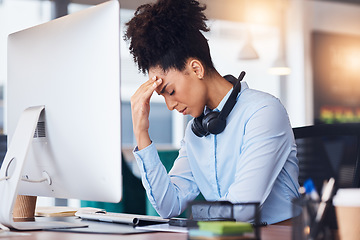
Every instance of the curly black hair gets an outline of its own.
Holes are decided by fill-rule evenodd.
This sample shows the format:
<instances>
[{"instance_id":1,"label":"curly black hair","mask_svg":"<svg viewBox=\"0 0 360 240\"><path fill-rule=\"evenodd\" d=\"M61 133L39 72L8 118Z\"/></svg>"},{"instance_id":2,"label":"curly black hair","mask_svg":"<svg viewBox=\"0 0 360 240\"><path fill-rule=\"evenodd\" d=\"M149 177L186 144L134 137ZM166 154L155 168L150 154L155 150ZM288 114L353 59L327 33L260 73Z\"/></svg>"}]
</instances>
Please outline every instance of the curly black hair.
<instances>
[{"instance_id":1,"label":"curly black hair","mask_svg":"<svg viewBox=\"0 0 360 240\"><path fill-rule=\"evenodd\" d=\"M179 70L183 70L188 59L192 57L201 61L205 68L211 72L214 68L207 40L201 32L210 31L206 24L207 19L203 12L207 7L194 0L159 0L155 3L151 4L145 4L138 7L133 17L126 25L127 29L125 33L124 39L130 42L129 50L138 66L139 70L145 74L149 71L149 68L159 66L165 71L171 68Z\"/></svg>"}]
</instances>

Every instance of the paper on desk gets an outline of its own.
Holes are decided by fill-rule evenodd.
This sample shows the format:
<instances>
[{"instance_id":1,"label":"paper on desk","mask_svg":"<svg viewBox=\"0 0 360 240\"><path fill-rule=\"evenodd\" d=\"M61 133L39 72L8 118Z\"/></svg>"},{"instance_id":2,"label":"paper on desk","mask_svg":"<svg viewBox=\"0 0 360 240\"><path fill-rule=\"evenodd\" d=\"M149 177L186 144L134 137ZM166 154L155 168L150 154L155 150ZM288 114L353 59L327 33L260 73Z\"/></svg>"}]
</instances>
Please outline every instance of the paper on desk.
<instances>
[{"instance_id":1,"label":"paper on desk","mask_svg":"<svg viewBox=\"0 0 360 240\"><path fill-rule=\"evenodd\" d=\"M141 230L162 231L160 232L170 232L187 233L188 231L189 230L185 227L173 226L171 226L167 223L161 223L163 224L158 224L143 226L137 226L134 228Z\"/></svg>"},{"instance_id":2,"label":"paper on desk","mask_svg":"<svg viewBox=\"0 0 360 240\"><path fill-rule=\"evenodd\" d=\"M4 232L0 232L0 239L3 238L16 237L23 236L27 236L32 235L28 233L24 233L14 232L6 231Z\"/></svg>"},{"instance_id":3,"label":"paper on desk","mask_svg":"<svg viewBox=\"0 0 360 240\"><path fill-rule=\"evenodd\" d=\"M45 206L38 206L40 207L36 207L35 214L35 216L50 217L58 217L75 216L75 213L80 210L85 211L98 211L102 209L100 209L87 207L83 208L78 208L62 206L53 206L49 207Z\"/></svg>"},{"instance_id":4,"label":"paper on desk","mask_svg":"<svg viewBox=\"0 0 360 240\"><path fill-rule=\"evenodd\" d=\"M0 238L19 237L17 236L28 236L31 234L27 233L11 232L9 228L5 226L0 223Z\"/></svg>"}]
</instances>

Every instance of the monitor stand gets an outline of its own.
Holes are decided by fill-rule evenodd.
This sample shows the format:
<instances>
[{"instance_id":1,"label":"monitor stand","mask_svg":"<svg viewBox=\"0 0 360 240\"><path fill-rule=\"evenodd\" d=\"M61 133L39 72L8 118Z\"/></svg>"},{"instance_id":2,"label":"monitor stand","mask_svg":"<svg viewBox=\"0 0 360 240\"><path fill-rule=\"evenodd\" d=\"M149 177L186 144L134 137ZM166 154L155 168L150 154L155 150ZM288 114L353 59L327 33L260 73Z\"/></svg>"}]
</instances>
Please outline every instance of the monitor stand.
<instances>
[{"instance_id":1,"label":"monitor stand","mask_svg":"<svg viewBox=\"0 0 360 240\"><path fill-rule=\"evenodd\" d=\"M0 170L0 195L0 223L10 228L21 230L36 230L45 229L64 228L83 227L87 227L87 225L74 223L53 221L43 221L39 222L35 221L28 221L22 222L14 221L13 216L14 207L18 192L18 187L21 180L21 175L29 147L31 146L36 127L41 113L46 108L43 106L37 106L25 109L21 116L16 128L11 142L9 145L7 152Z\"/></svg>"}]
</instances>

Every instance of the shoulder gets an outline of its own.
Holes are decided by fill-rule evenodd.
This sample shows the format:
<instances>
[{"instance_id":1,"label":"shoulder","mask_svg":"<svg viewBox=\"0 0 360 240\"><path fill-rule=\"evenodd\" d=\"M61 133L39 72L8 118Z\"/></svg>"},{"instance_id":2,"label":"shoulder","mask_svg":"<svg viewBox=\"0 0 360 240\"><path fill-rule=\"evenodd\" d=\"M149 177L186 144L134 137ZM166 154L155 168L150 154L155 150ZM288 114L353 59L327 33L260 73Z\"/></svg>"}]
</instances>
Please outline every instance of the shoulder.
<instances>
[{"instance_id":1,"label":"shoulder","mask_svg":"<svg viewBox=\"0 0 360 240\"><path fill-rule=\"evenodd\" d=\"M251 114L260 110L264 108L271 108L275 110L279 111L283 113L286 113L286 111L280 100L274 96L268 93L253 89L249 88L246 82L242 83L242 89L238 97L236 106L237 110L235 111L240 111L244 113Z\"/></svg>"},{"instance_id":2,"label":"shoulder","mask_svg":"<svg viewBox=\"0 0 360 240\"><path fill-rule=\"evenodd\" d=\"M260 103L269 102L278 102L279 100L274 96L270 94L269 93L254 89L248 87L248 84L245 82L243 82L241 92L239 93L238 100L241 101L246 101L247 103L256 102Z\"/></svg>"}]
</instances>

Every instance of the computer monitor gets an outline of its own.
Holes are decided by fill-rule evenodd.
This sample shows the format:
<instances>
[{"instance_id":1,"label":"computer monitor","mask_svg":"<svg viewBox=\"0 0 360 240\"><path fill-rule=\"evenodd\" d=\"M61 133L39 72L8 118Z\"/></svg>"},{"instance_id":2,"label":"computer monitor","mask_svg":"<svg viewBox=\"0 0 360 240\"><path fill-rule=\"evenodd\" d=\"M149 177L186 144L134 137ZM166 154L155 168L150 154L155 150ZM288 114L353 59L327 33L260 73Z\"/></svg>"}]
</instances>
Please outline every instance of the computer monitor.
<instances>
[{"instance_id":1,"label":"computer monitor","mask_svg":"<svg viewBox=\"0 0 360 240\"><path fill-rule=\"evenodd\" d=\"M19 228L12 220L11 212L17 194L25 195L112 202L120 202L122 193L121 160L120 84L120 32L119 1L113 0L28 29L11 34L8 39L7 125L7 129L9 148L0 172L0 222L12 227Z\"/></svg>"}]
</instances>

